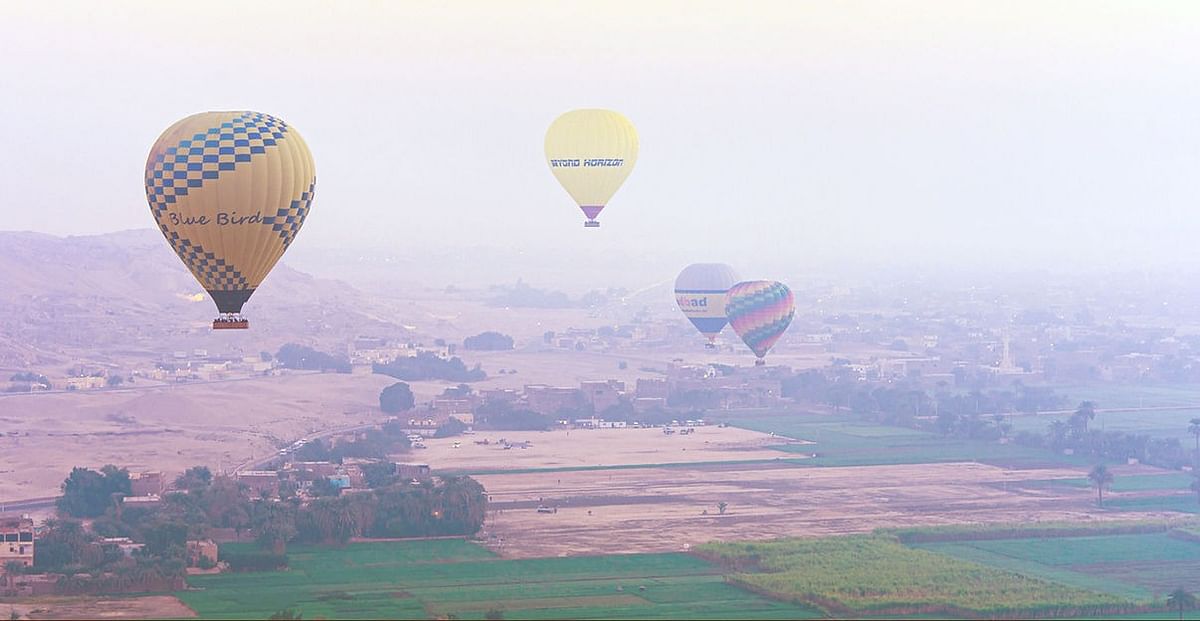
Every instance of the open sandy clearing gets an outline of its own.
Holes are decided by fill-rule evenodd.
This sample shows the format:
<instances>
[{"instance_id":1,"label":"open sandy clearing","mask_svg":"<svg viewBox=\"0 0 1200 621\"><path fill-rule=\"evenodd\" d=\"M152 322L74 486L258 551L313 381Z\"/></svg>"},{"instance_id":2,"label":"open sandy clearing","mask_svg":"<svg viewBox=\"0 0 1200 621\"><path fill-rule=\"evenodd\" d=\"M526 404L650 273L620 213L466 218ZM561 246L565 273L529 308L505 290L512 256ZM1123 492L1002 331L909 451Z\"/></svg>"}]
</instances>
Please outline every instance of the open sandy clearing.
<instances>
[{"instance_id":1,"label":"open sandy clearing","mask_svg":"<svg viewBox=\"0 0 1200 621\"><path fill-rule=\"evenodd\" d=\"M240 462L275 451L278 441L289 441L316 431L380 420L378 393L391 379L374 375L298 374L236 381L127 390L12 396L0 399L0 481L0 502L55 495L72 466L98 467L108 463L129 467L131 471L158 470L175 473L197 464L230 469Z\"/></svg>"},{"instance_id":2,"label":"open sandy clearing","mask_svg":"<svg viewBox=\"0 0 1200 621\"><path fill-rule=\"evenodd\" d=\"M689 435L664 434L663 429L585 429L536 432L520 431L483 431L461 437L424 440L429 449L419 449L402 458L426 461L439 470L485 471L536 468L587 467L794 458L803 455L773 450L764 447L785 443L785 439L754 431L731 427L701 426ZM529 448L504 449L497 442L502 438L511 443L530 442ZM475 444L487 440L487 445Z\"/></svg>"},{"instance_id":3,"label":"open sandy clearing","mask_svg":"<svg viewBox=\"0 0 1200 621\"><path fill-rule=\"evenodd\" d=\"M881 527L968 523L1151 518L1151 513L1126 514L1095 511L1090 489L1025 489L1013 484L1022 480L1084 477L1081 470L1062 468L1011 471L992 466L967 463L815 468L779 463L680 466L676 467L547 473L481 475L477 477L489 493L492 502L483 536L503 556L520 558L565 555L676 551L711 540L740 540L866 532ZM540 503L557 509L557 513L537 513ZM725 515L719 515L719 502L728 503Z\"/></svg>"},{"instance_id":4,"label":"open sandy clearing","mask_svg":"<svg viewBox=\"0 0 1200 621\"><path fill-rule=\"evenodd\" d=\"M84 596L76 597L43 597L18 599L11 602L0 601L0 609L7 615L9 607L23 618L34 619L155 619L196 617L196 613L173 596L154 595L137 597L109 598Z\"/></svg>"}]
</instances>

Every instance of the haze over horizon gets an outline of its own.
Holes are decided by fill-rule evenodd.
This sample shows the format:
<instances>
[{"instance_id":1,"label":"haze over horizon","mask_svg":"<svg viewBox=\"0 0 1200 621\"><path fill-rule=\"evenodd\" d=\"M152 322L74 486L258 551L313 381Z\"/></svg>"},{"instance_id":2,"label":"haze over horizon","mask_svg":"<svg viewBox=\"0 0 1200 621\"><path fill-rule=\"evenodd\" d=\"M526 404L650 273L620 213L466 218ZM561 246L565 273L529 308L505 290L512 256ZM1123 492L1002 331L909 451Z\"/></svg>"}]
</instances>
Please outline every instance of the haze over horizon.
<instances>
[{"instance_id":1,"label":"haze over horizon","mask_svg":"<svg viewBox=\"0 0 1200 621\"><path fill-rule=\"evenodd\" d=\"M764 275L870 266L1024 269L1158 268L1199 265L1196 164L1200 131L1191 120L1200 102L1200 86L1188 70L1200 57L1200 7L1184 2L1147 4L1066 2L1008 5L980 2L772 4L752 15L721 2L576 4L554 3L358 4L334 8L317 2L210 3L204 11L146 2L99 4L0 4L0 52L13 61L0 66L0 83L18 86L0 104L5 123L0 165L12 173L0 189L4 229L71 235L152 227L140 180L147 149L162 130L182 116L208 109L254 109L281 116L300 131L313 150L318 169L317 204L287 261L331 251L461 254L465 263L482 247L527 254L601 282L635 264L672 274L689 261L721 260ZM541 150L545 127L561 112L576 107L609 107L626 113L640 132L642 149L637 168L603 215L600 231L582 230L580 214L548 172ZM522 274L493 263L494 281L513 281ZM240 44L214 49L206 32Z\"/></svg>"}]
</instances>

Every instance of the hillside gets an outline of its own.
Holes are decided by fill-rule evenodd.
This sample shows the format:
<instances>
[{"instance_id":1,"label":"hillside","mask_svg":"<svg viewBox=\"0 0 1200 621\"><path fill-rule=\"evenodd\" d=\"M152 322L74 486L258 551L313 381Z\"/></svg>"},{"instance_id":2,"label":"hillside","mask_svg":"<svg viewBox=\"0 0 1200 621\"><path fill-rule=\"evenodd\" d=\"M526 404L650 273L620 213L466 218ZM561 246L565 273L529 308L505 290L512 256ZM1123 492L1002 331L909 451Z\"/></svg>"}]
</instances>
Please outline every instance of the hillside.
<instances>
[{"instance_id":1,"label":"hillside","mask_svg":"<svg viewBox=\"0 0 1200 621\"><path fill-rule=\"evenodd\" d=\"M201 348L216 352L256 354L260 351L273 351L284 342L298 341L331 348L344 348L347 339L362 333L399 337L407 334L399 323L379 318L397 316L396 310L382 305L343 282L315 278L280 263L245 308L253 329L233 335L214 333L208 327L216 309L156 230L146 229L94 236L58 237L26 232L0 232L0 370L46 365L121 364L129 358L157 358L168 352Z\"/></svg>"}]
</instances>

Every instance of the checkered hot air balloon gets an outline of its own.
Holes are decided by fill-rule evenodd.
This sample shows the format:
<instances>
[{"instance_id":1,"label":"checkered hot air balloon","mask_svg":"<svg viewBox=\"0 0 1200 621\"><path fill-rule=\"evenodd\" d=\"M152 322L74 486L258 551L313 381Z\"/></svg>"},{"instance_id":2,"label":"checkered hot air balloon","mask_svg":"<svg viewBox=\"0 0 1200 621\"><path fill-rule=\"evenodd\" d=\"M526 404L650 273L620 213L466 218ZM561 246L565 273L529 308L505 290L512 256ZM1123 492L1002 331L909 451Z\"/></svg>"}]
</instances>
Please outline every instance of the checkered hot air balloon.
<instances>
[{"instance_id":1,"label":"checkered hot air balloon","mask_svg":"<svg viewBox=\"0 0 1200 621\"><path fill-rule=\"evenodd\" d=\"M243 306L293 241L309 211L315 191L315 167L309 150L297 131L279 118L256 112L234 111L198 113L176 122L161 135L150 150L145 171L145 189L151 212L168 242L216 304L221 316L213 325L215 329L248 327L240 315Z\"/></svg>"},{"instance_id":2,"label":"checkered hot air balloon","mask_svg":"<svg viewBox=\"0 0 1200 621\"><path fill-rule=\"evenodd\" d=\"M747 281L731 286L726 297L726 314L733 329L757 356L756 366L765 365L764 357L787 329L794 315L794 298L790 289L784 284L774 281Z\"/></svg>"},{"instance_id":3,"label":"checkered hot air balloon","mask_svg":"<svg viewBox=\"0 0 1200 621\"><path fill-rule=\"evenodd\" d=\"M637 132L632 123L620 113L601 109L581 109L567 112L557 118L547 130L544 143L545 154L552 173L588 218L584 225L589 228L600 227L596 218L631 172L637 158L639 145Z\"/></svg>"}]
</instances>

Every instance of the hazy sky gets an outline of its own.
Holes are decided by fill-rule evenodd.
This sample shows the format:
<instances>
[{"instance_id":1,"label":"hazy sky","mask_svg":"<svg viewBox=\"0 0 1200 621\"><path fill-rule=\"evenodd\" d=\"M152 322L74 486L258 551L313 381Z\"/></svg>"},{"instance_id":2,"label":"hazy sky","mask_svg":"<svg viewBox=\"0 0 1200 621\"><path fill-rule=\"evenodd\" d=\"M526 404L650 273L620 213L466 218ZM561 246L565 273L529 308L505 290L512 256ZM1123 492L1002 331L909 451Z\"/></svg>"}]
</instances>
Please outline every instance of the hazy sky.
<instances>
[{"instance_id":1,"label":"hazy sky","mask_svg":"<svg viewBox=\"0 0 1200 621\"><path fill-rule=\"evenodd\" d=\"M195 111L250 108L283 117L304 135L317 162L317 201L295 248L520 247L560 257L564 270L633 256L665 259L655 270L678 271L675 262L726 260L767 271L819 265L960 261L979 265L1138 264L1200 263L1200 3L1194 2L631 2L270 2L0 2L0 228L76 235L153 226L142 190L142 169L149 146L168 124ZM582 215L548 172L541 149L545 128L560 112L579 107L609 107L625 113L640 130L641 154L631 177L601 217L601 230L583 230Z\"/></svg>"}]
</instances>

